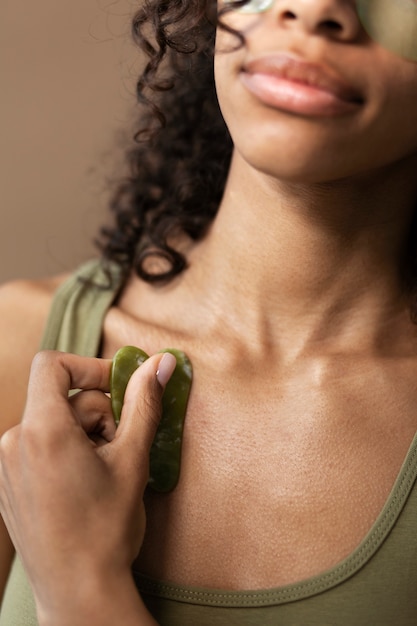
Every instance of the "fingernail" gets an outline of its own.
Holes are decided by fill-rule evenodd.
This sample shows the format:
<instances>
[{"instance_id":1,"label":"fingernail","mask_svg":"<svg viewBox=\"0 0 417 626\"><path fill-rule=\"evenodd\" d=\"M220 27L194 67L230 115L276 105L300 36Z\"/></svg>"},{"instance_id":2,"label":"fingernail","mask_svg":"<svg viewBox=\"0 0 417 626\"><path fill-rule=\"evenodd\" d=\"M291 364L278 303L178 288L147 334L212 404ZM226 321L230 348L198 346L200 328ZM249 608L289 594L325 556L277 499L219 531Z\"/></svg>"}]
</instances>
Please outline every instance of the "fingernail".
<instances>
[{"instance_id":1,"label":"fingernail","mask_svg":"<svg viewBox=\"0 0 417 626\"><path fill-rule=\"evenodd\" d=\"M176 359L174 355L168 352L165 352L159 364L158 369L156 373L157 380L163 388L164 388L171 377L175 369L176 365Z\"/></svg>"}]
</instances>

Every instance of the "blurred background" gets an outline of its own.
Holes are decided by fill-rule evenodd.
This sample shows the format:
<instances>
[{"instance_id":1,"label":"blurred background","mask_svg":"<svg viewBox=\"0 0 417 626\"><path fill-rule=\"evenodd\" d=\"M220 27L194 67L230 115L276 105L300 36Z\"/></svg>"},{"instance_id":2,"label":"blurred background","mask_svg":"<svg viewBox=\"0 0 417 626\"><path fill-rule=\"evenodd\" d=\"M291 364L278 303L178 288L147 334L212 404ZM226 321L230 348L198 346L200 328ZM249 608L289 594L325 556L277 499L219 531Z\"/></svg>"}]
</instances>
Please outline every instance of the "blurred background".
<instances>
[{"instance_id":1,"label":"blurred background","mask_svg":"<svg viewBox=\"0 0 417 626\"><path fill-rule=\"evenodd\" d=\"M121 173L124 148L134 126L134 84L140 65L139 53L130 40L130 21L139 0L38 0L34 3L5 0L0 9L0 67L1 85L0 108L0 132L1 140L0 171L2 198L0 230L0 282L17 277L34 278L70 270L96 253L92 243L99 226L106 221L110 187L109 180Z\"/></svg>"}]
</instances>

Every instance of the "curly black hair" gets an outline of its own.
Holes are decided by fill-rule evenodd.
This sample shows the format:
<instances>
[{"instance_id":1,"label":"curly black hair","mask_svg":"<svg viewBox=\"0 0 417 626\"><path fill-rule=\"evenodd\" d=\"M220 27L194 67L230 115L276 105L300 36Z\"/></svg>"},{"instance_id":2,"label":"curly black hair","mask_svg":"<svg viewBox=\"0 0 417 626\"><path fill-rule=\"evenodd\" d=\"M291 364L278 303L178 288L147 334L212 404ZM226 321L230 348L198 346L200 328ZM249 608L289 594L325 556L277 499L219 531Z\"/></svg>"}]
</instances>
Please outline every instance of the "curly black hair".
<instances>
[{"instance_id":1,"label":"curly black hair","mask_svg":"<svg viewBox=\"0 0 417 626\"><path fill-rule=\"evenodd\" d=\"M171 244L180 233L185 234L196 242L204 236L217 211L223 194L232 152L232 142L217 101L213 66L216 29L223 11L217 12L217 0L145 0L133 19L133 38L147 58L147 63L137 82L137 98L141 111L140 128L135 135L135 143L128 153L129 174L121 182L111 201L111 208L115 218L113 226L102 227L99 245L104 259L118 262L126 277L133 268L142 279L152 283L166 282L181 273L187 265L186 257ZM156 265L148 260L155 256L164 261L157 271L149 270ZM233 6L243 5L248 0L238 0Z\"/></svg>"}]
</instances>

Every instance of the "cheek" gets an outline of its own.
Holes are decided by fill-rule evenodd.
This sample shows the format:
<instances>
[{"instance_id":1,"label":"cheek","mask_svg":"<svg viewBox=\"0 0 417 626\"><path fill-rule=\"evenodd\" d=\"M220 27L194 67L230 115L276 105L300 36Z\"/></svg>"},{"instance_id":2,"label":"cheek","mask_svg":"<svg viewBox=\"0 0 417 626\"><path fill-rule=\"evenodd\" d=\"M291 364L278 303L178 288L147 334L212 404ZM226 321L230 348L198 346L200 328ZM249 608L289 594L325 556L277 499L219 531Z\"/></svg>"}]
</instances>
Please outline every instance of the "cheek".
<instances>
[{"instance_id":1,"label":"cheek","mask_svg":"<svg viewBox=\"0 0 417 626\"><path fill-rule=\"evenodd\" d=\"M241 87L239 78L240 68L243 63L245 53L240 49L230 52L230 40L228 43L229 48L224 45L228 37L223 34L216 42L216 52L214 60L214 73L217 97L221 110L230 131L233 124L233 119L244 114L244 107L242 108L240 101L240 91Z\"/></svg>"},{"instance_id":2,"label":"cheek","mask_svg":"<svg viewBox=\"0 0 417 626\"><path fill-rule=\"evenodd\" d=\"M374 99L376 103L373 110L373 116L371 130L385 149L386 153L399 158L417 152L417 64L406 64L400 62L393 66L389 75L380 75L379 82L376 86L377 94ZM370 97L370 107L372 111L372 97Z\"/></svg>"}]
</instances>

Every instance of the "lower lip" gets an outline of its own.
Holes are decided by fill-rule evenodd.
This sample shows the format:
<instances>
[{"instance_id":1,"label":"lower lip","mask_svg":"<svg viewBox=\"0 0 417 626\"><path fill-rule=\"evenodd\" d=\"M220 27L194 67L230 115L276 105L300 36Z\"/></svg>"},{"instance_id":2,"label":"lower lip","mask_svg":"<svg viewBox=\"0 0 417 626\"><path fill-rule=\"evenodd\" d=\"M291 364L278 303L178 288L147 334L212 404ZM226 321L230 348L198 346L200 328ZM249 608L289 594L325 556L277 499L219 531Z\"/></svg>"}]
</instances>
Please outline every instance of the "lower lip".
<instances>
[{"instance_id":1,"label":"lower lip","mask_svg":"<svg viewBox=\"0 0 417 626\"><path fill-rule=\"evenodd\" d=\"M270 74L241 72L241 79L246 88L262 102L268 106L295 114L316 117L329 117L345 115L357 110L359 106L358 102L346 100L331 92L306 84L284 79Z\"/></svg>"}]
</instances>

